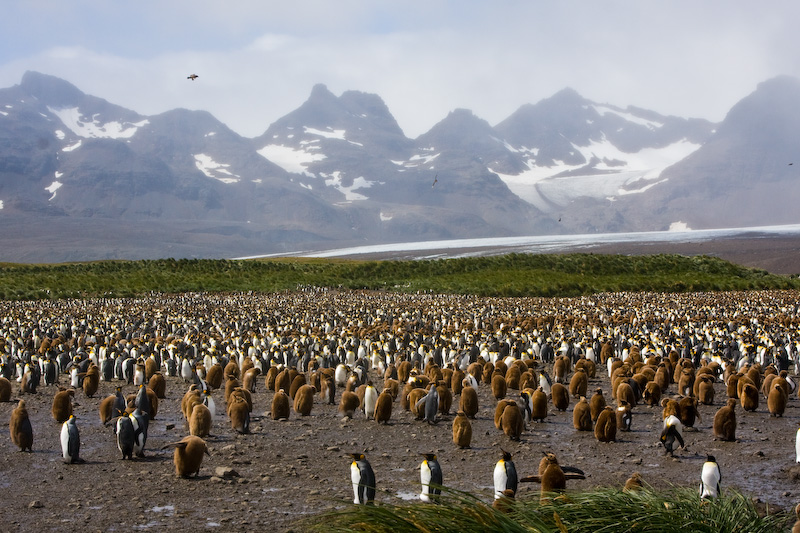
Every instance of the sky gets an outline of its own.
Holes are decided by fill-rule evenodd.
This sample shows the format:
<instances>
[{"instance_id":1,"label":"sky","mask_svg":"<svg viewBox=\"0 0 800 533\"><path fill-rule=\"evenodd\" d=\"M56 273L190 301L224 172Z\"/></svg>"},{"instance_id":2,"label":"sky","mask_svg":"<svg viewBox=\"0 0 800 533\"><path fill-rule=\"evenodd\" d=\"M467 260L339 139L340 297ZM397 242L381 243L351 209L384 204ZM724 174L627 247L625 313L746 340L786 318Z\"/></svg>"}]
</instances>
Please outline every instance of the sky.
<instances>
[{"instance_id":1,"label":"sky","mask_svg":"<svg viewBox=\"0 0 800 533\"><path fill-rule=\"evenodd\" d=\"M755 90L759 82L784 74L800 77L800 1L778 0L763 3L750 0L562 0L296 0L237 0L229 3L216 0L0 0L0 88L18 84L25 70L33 70L63 78L85 92L148 116L177 108L206 110L243 137L262 135L273 122L302 105L316 83L323 83L337 96L350 89L380 95L408 138L422 135L454 109L465 108L494 126L525 104L537 102L568 86L594 102L641 107L664 114L720 121L734 104ZM186 80L194 72L200 77L194 81Z\"/></svg>"}]
</instances>

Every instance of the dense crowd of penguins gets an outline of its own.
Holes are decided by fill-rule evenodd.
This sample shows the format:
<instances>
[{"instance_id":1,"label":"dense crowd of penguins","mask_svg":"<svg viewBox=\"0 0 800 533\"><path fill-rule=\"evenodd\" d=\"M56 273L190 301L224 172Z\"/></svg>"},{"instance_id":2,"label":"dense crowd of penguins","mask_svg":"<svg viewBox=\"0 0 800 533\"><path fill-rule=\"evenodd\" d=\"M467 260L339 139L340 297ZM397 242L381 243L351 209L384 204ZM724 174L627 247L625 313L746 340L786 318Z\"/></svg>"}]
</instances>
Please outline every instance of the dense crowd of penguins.
<instances>
[{"instance_id":1,"label":"dense crowd of penguins","mask_svg":"<svg viewBox=\"0 0 800 533\"><path fill-rule=\"evenodd\" d=\"M120 387L100 404L100 420L113 426L123 459L144 455L149 421L164 396L165 376L183 377L187 390L181 403L189 435L171 445L178 476L196 475L208 450L204 440L221 403L233 429L247 434L252 406L251 393L259 380L275 392L269 413L276 419L309 414L315 402L338 403L341 415L352 417L359 410L380 423L390 420L395 403L418 419L432 424L458 399L458 413L452 424L454 445L469 448L478 387L490 387L496 401L495 426L516 441L530 422L545 418L549 404L563 411L574 397L573 422L577 431L594 431L597 441L608 442L630 427L630 412L638 403L664 407L661 442L667 455L683 445L682 428L693 425L698 403L713 403L714 383L724 382L729 401L715 414L714 436L723 440L736 440L736 409L755 410L762 394L772 416L781 416L790 397L797 394L794 376L800 373L800 301L796 292L761 292L681 294L616 293L565 299L510 299L307 288L301 291L272 294L216 294L154 295L142 298L0 303L0 401L10 401L15 388L22 397L10 420L11 439L21 450L31 450L34 443L24 395L53 391L52 416L63 425L61 441L65 462L80 462L80 435L71 407L77 390L92 397L102 381L137 385L138 393L123 397ZM581 470L560 465L554 454L547 453L537 474L520 480L541 482L543 496L564 490L567 478L583 476ZM354 453L351 470L355 503L371 502L375 492L375 476L364 453ZM503 451L494 473L496 506L515 495L518 480L510 454ZM423 501L438 495L443 475L434 454L426 454L420 467ZM702 469L700 491L704 498L719 494L719 468L710 455ZM589 378L606 371L613 386L609 392L587 390ZM629 490L642 485L637 473L629 481ZM212 393L219 388L225 396L215 401Z\"/></svg>"}]
</instances>

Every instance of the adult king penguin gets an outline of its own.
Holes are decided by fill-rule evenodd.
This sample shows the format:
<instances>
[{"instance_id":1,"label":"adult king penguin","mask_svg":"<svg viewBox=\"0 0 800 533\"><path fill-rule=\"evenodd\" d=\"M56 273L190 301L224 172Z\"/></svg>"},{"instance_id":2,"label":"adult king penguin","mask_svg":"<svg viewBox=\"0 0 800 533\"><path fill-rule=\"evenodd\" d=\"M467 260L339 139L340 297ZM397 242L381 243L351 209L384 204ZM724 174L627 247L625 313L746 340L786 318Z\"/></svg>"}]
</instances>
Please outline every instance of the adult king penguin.
<instances>
[{"instance_id":1,"label":"adult king penguin","mask_svg":"<svg viewBox=\"0 0 800 533\"><path fill-rule=\"evenodd\" d=\"M351 464L351 479L354 495L354 504L364 504L371 505L374 500L376 489L376 485L374 472L370 464L366 459L364 453L351 453L353 460Z\"/></svg>"},{"instance_id":2,"label":"adult king penguin","mask_svg":"<svg viewBox=\"0 0 800 533\"><path fill-rule=\"evenodd\" d=\"M435 453L422 453L425 458L420 465L420 475L422 487L420 498L423 502L435 501L441 493L441 488L443 481L442 471Z\"/></svg>"},{"instance_id":3,"label":"adult king penguin","mask_svg":"<svg viewBox=\"0 0 800 533\"><path fill-rule=\"evenodd\" d=\"M80 449L80 437L78 428L76 423L76 419L74 415L70 415L69 419L62 424L62 428L60 436L61 442L62 454L65 461L70 464L82 463L85 462L79 455Z\"/></svg>"},{"instance_id":4,"label":"adult king penguin","mask_svg":"<svg viewBox=\"0 0 800 533\"><path fill-rule=\"evenodd\" d=\"M721 475L719 467L714 456L708 455L707 459L702 468L700 490L700 497L703 499L717 498L720 493L720 485Z\"/></svg>"},{"instance_id":5,"label":"adult king penguin","mask_svg":"<svg viewBox=\"0 0 800 533\"><path fill-rule=\"evenodd\" d=\"M674 456L675 440L677 440L681 448L686 448L681 434L682 426L680 419L674 415L669 415L664 419L662 432L660 438L660 443L665 447L665 454L672 456Z\"/></svg>"},{"instance_id":6,"label":"adult king penguin","mask_svg":"<svg viewBox=\"0 0 800 533\"><path fill-rule=\"evenodd\" d=\"M122 459L132 459L134 448L135 436L134 419L127 415L123 415L118 417L115 427L115 430L118 448L122 454Z\"/></svg>"},{"instance_id":7,"label":"adult king penguin","mask_svg":"<svg viewBox=\"0 0 800 533\"><path fill-rule=\"evenodd\" d=\"M502 457L496 464L494 471L494 481L495 499L501 498L506 490L511 490L515 496L518 486L518 478L515 466L513 462L511 453L505 451L501 449Z\"/></svg>"}]
</instances>

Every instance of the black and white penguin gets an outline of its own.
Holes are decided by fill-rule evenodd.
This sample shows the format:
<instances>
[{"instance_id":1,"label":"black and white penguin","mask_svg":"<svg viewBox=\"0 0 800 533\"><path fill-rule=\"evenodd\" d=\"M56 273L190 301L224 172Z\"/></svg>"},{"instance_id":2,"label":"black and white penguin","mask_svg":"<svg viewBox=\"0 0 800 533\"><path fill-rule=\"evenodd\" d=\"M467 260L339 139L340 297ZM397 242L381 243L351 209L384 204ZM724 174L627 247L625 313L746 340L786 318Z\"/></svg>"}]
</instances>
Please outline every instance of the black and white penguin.
<instances>
[{"instance_id":1,"label":"black and white penguin","mask_svg":"<svg viewBox=\"0 0 800 533\"><path fill-rule=\"evenodd\" d=\"M494 481L495 499L501 498L506 490L511 490L515 496L518 486L518 478L515 466L512 460L512 454L501 449L502 457L496 464L494 471Z\"/></svg>"},{"instance_id":2,"label":"black and white penguin","mask_svg":"<svg viewBox=\"0 0 800 533\"><path fill-rule=\"evenodd\" d=\"M436 422L435 418L439 408L439 397L437 387L432 383L427 394L417 401L416 408L419 409L424 406L424 413L423 420L430 424L435 424Z\"/></svg>"},{"instance_id":3,"label":"black and white penguin","mask_svg":"<svg viewBox=\"0 0 800 533\"><path fill-rule=\"evenodd\" d=\"M134 450L135 436L134 419L127 415L123 415L118 417L115 430L118 448L122 454L122 459L132 459Z\"/></svg>"},{"instance_id":4,"label":"black and white penguin","mask_svg":"<svg viewBox=\"0 0 800 533\"><path fill-rule=\"evenodd\" d=\"M721 475L719 467L714 456L708 455L701 472L700 497L704 499L717 498L720 493L720 485Z\"/></svg>"},{"instance_id":5,"label":"black and white penguin","mask_svg":"<svg viewBox=\"0 0 800 533\"><path fill-rule=\"evenodd\" d=\"M422 489L420 495L420 499L424 502L429 502L436 499L441 493L441 488L443 481L443 477L441 467L437 459L436 453L422 453L425 458L420 465L420 474Z\"/></svg>"},{"instance_id":6,"label":"black and white penguin","mask_svg":"<svg viewBox=\"0 0 800 533\"><path fill-rule=\"evenodd\" d=\"M664 419L662 432L660 438L660 443L665 447L665 453L673 457L675 446L675 441L677 440L681 448L685 447L684 441L682 437L682 425L679 418L674 415L669 415Z\"/></svg>"},{"instance_id":7,"label":"black and white penguin","mask_svg":"<svg viewBox=\"0 0 800 533\"><path fill-rule=\"evenodd\" d=\"M370 464L366 459L364 453L351 453L353 460L351 464L351 478L354 494L354 504L372 504L374 500L376 489L376 485L374 472Z\"/></svg>"},{"instance_id":8,"label":"black and white penguin","mask_svg":"<svg viewBox=\"0 0 800 533\"><path fill-rule=\"evenodd\" d=\"M149 415L137 408L129 416L134 428L134 448L133 450L137 457L144 457L144 448L148 437L149 421Z\"/></svg>"},{"instance_id":9,"label":"black and white penguin","mask_svg":"<svg viewBox=\"0 0 800 533\"><path fill-rule=\"evenodd\" d=\"M86 462L80 456L80 437L75 416L71 415L68 420L63 423L60 436L62 452L63 457L66 463L72 464Z\"/></svg>"}]
</instances>

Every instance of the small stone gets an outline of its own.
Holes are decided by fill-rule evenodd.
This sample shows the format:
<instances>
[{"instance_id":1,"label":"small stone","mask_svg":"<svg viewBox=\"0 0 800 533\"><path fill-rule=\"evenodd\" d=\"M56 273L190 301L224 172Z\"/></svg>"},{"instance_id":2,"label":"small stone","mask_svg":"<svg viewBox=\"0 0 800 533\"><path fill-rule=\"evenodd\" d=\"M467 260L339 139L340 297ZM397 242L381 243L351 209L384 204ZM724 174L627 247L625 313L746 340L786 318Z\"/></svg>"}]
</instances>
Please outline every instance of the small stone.
<instances>
[{"instance_id":1,"label":"small stone","mask_svg":"<svg viewBox=\"0 0 800 533\"><path fill-rule=\"evenodd\" d=\"M175 428L175 424L173 424L169 423L171 424L166 424L166 430L171 430Z\"/></svg>"},{"instance_id":2,"label":"small stone","mask_svg":"<svg viewBox=\"0 0 800 533\"><path fill-rule=\"evenodd\" d=\"M338 446L330 446L326 448L326 452L327 451L335 452L340 451L340 447Z\"/></svg>"},{"instance_id":3,"label":"small stone","mask_svg":"<svg viewBox=\"0 0 800 533\"><path fill-rule=\"evenodd\" d=\"M230 467L223 466L219 466L215 468L215 475L218 477L228 479L226 478L240 477L240 475L237 471Z\"/></svg>"},{"instance_id":4,"label":"small stone","mask_svg":"<svg viewBox=\"0 0 800 533\"><path fill-rule=\"evenodd\" d=\"M41 501L39 500L34 500L27 506L30 508L40 508L44 507Z\"/></svg>"}]
</instances>

